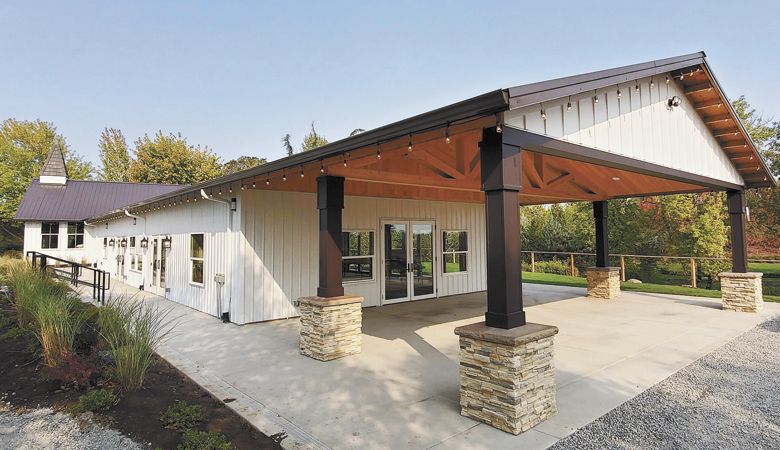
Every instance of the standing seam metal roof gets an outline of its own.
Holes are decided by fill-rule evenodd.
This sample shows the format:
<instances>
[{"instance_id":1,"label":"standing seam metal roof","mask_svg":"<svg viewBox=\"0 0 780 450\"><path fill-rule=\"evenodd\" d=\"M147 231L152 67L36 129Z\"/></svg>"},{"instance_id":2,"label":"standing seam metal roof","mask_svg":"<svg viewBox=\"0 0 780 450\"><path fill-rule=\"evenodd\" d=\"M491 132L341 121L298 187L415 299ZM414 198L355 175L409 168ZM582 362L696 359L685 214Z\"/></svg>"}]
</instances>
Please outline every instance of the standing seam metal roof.
<instances>
[{"instance_id":1,"label":"standing seam metal roof","mask_svg":"<svg viewBox=\"0 0 780 450\"><path fill-rule=\"evenodd\" d=\"M28 188L17 211L15 219L27 221L50 220L55 221L82 221L94 216L114 210L120 207L179 190L186 186L163 184L111 182L72 180L68 180L66 185L53 185L41 184L38 179L34 179Z\"/></svg>"}]
</instances>

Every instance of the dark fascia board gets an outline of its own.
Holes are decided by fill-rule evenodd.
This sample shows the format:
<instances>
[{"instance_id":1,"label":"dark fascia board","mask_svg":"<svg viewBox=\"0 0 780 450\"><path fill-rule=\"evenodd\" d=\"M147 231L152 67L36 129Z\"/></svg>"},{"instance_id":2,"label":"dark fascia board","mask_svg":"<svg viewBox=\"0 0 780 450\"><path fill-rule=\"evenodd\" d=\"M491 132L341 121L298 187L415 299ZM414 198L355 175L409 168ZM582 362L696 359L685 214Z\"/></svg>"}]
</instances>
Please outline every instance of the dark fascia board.
<instances>
[{"instance_id":1,"label":"dark fascia board","mask_svg":"<svg viewBox=\"0 0 780 450\"><path fill-rule=\"evenodd\" d=\"M626 66L535 83L509 88L509 100L511 109L540 103L622 83L644 77L656 75L691 66L704 63L705 59L704 51L691 54Z\"/></svg>"},{"instance_id":2,"label":"dark fascia board","mask_svg":"<svg viewBox=\"0 0 780 450\"><path fill-rule=\"evenodd\" d=\"M703 186L711 190L743 190L743 186L643 161L561 140L551 137L511 127L505 125L503 131L504 143L539 153L628 171L670 180Z\"/></svg>"},{"instance_id":3,"label":"dark fascia board","mask_svg":"<svg viewBox=\"0 0 780 450\"><path fill-rule=\"evenodd\" d=\"M211 180L141 202L129 205L117 210L90 219L90 221L99 221L123 212L164 200L197 193L201 190L238 182L244 179L252 178L329 158L362 148L389 141L407 135L442 127L447 124L499 113L508 110L508 98L506 90L496 90L484 94L371 130L330 143L313 150L296 154L259 166Z\"/></svg>"}]
</instances>

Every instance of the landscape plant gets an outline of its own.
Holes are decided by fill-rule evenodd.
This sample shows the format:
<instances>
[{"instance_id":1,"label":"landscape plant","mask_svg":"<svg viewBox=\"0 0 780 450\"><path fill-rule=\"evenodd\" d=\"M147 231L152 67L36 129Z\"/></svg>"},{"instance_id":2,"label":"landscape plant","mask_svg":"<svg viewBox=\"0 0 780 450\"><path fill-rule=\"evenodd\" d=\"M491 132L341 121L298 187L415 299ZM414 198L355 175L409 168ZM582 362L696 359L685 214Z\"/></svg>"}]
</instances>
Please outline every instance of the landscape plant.
<instances>
[{"instance_id":1,"label":"landscape plant","mask_svg":"<svg viewBox=\"0 0 780 450\"><path fill-rule=\"evenodd\" d=\"M218 433L205 431L188 430L184 432L182 443L177 446L178 450L230 450L234 448L232 444L228 441L224 435Z\"/></svg>"},{"instance_id":2,"label":"landscape plant","mask_svg":"<svg viewBox=\"0 0 780 450\"><path fill-rule=\"evenodd\" d=\"M202 406L190 404L184 401L177 400L165 410L160 419L166 427L182 431L188 430L193 428L205 419L205 411Z\"/></svg>"},{"instance_id":3,"label":"landscape plant","mask_svg":"<svg viewBox=\"0 0 780 450\"><path fill-rule=\"evenodd\" d=\"M114 375L117 381L124 390L133 390L141 387L147 372L154 362L154 355L158 347L174 328L174 321L169 317L170 309L164 309L138 300L125 300L121 297L110 299L105 306L99 310L98 325L100 335L114 357Z\"/></svg>"},{"instance_id":4,"label":"landscape plant","mask_svg":"<svg viewBox=\"0 0 780 450\"><path fill-rule=\"evenodd\" d=\"M80 396L78 403L71 406L69 410L71 414L78 414L86 412L95 412L107 410L118 403L119 399L111 389L93 389Z\"/></svg>"},{"instance_id":5,"label":"landscape plant","mask_svg":"<svg viewBox=\"0 0 780 450\"><path fill-rule=\"evenodd\" d=\"M43 358L47 366L54 367L67 358L72 354L74 341L82 326L88 317L88 312L77 305L79 300L68 295L62 296L49 292L41 295L35 302L32 314L35 320L34 331L41 345Z\"/></svg>"}]
</instances>

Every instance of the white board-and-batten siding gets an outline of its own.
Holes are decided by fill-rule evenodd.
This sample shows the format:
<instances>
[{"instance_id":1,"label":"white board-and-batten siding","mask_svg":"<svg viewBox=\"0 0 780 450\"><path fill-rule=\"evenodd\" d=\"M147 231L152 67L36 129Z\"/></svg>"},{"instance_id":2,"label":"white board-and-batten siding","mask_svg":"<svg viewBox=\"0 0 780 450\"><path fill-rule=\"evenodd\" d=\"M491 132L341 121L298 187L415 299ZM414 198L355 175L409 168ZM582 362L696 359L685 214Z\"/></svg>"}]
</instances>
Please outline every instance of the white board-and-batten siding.
<instances>
[{"instance_id":1,"label":"white board-and-batten siding","mask_svg":"<svg viewBox=\"0 0 780 450\"><path fill-rule=\"evenodd\" d=\"M504 120L507 125L651 163L735 184L744 185L743 180L686 96L682 87L673 80L665 84L665 76L652 77L655 86L650 88L651 78L646 78L533 105L526 106L505 112ZM674 96L680 97L682 104L678 107L669 107L666 101ZM571 109L567 111L567 102L571 102ZM546 118L542 118L541 110L545 112ZM617 89L622 92L619 99ZM595 96L600 100L594 103Z\"/></svg>"},{"instance_id":2,"label":"white board-and-batten siding","mask_svg":"<svg viewBox=\"0 0 780 450\"><path fill-rule=\"evenodd\" d=\"M153 246L151 240L153 236L171 236L171 247L167 252L166 287L165 297L171 300L212 315L218 315L217 299L221 298L226 306L230 296L231 279L228 273L232 254L230 250L231 240L228 231L228 205L203 200L198 202L148 213L133 224L133 219L129 217L111 221L106 229L105 224L96 225L91 231L99 242L98 248L93 255L100 268L108 271L115 277L134 287L143 285L145 289L150 289ZM194 233L204 233L204 264L203 285L190 283L190 236ZM143 252L144 258L143 270L139 272L130 271L130 249L122 249L117 245L113 248L104 249L102 245L103 237L120 238L136 236L137 251ZM117 274L116 255L120 251L125 253L125 274ZM213 280L218 273L225 274L226 284L222 288ZM140 249L140 238L145 235L150 239L146 249Z\"/></svg>"},{"instance_id":3,"label":"white board-and-batten siding","mask_svg":"<svg viewBox=\"0 0 780 450\"><path fill-rule=\"evenodd\" d=\"M318 280L318 214L315 194L271 191L241 192L241 224L238 244L240 255L235 280L242 285L234 294L234 305L230 315L237 324L298 316L295 302L299 297L316 295ZM438 296L444 296L485 290L485 212L483 204L471 204L347 196L345 200L342 226L344 231L371 231L375 232L374 247L374 277L371 281L349 282L344 284L346 294L364 296L364 306L379 306L381 302L381 221L387 219L412 220L430 220L435 222L435 231L433 236ZM468 232L468 272L442 275L441 243L443 230L464 230Z\"/></svg>"}]
</instances>

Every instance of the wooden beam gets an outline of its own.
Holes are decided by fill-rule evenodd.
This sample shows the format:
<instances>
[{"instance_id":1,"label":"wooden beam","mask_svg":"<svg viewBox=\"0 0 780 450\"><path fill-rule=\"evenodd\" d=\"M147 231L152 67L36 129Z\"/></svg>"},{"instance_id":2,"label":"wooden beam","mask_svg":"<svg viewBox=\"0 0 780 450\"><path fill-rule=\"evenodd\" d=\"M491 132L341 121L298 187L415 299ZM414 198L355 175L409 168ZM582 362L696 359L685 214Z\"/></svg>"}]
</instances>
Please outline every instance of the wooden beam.
<instances>
[{"instance_id":1,"label":"wooden beam","mask_svg":"<svg viewBox=\"0 0 780 450\"><path fill-rule=\"evenodd\" d=\"M732 118L730 114L719 114L717 115L711 116L704 119L705 123L709 125L711 124L722 123L727 122L732 120Z\"/></svg>"},{"instance_id":2,"label":"wooden beam","mask_svg":"<svg viewBox=\"0 0 780 450\"><path fill-rule=\"evenodd\" d=\"M694 109L699 110L709 108L723 108L723 101L719 98L714 98L716 99L707 100L694 104Z\"/></svg>"},{"instance_id":3,"label":"wooden beam","mask_svg":"<svg viewBox=\"0 0 780 450\"><path fill-rule=\"evenodd\" d=\"M731 128L718 129L713 131L713 136L717 138L717 137L728 136L736 136L740 135L741 131L739 128L735 127L729 127Z\"/></svg>"},{"instance_id":4,"label":"wooden beam","mask_svg":"<svg viewBox=\"0 0 780 450\"><path fill-rule=\"evenodd\" d=\"M407 154L409 158L415 159L424 163L432 169L443 172L454 179L459 179L464 177L464 174L448 162L429 152L424 150L414 151Z\"/></svg>"},{"instance_id":5,"label":"wooden beam","mask_svg":"<svg viewBox=\"0 0 780 450\"><path fill-rule=\"evenodd\" d=\"M551 188L569 181L573 181L575 176L568 172L564 172L557 177L551 180L547 183L547 187Z\"/></svg>"},{"instance_id":6,"label":"wooden beam","mask_svg":"<svg viewBox=\"0 0 780 450\"><path fill-rule=\"evenodd\" d=\"M708 82L703 83L699 83L685 87L684 92L688 94L712 90L713 88L712 84Z\"/></svg>"}]
</instances>

